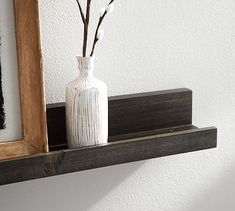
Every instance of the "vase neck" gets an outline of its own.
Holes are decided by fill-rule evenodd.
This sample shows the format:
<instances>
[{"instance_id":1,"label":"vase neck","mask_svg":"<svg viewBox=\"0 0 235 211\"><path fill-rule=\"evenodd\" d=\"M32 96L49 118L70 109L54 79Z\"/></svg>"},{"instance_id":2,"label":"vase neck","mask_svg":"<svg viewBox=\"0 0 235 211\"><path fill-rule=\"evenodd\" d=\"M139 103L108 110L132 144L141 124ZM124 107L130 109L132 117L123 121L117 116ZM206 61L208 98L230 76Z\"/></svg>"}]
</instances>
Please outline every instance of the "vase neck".
<instances>
[{"instance_id":1,"label":"vase neck","mask_svg":"<svg viewBox=\"0 0 235 211\"><path fill-rule=\"evenodd\" d=\"M94 61L94 57L82 57L78 56L77 58L78 62L79 76L81 78L85 78L94 76L93 75Z\"/></svg>"}]
</instances>

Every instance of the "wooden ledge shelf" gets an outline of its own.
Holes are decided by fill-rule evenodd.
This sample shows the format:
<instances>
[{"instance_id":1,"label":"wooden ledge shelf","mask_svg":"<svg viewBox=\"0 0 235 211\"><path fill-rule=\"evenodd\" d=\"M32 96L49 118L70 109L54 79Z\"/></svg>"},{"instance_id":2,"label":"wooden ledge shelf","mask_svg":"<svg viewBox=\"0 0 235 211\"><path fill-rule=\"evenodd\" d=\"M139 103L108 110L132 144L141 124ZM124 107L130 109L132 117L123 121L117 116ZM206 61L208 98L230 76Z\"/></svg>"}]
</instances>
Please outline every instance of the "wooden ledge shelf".
<instances>
[{"instance_id":1,"label":"wooden ledge shelf","mask_svg":"<svg viewBox=\"0 0 235 211\"><path fill-rule=\"evenodd\" d=\"M60 104L48 105L47 113L48 119L48 128L50 148L51 152L47 153L43 153L31 156L8 160L0 161L0 185L58 175L101 167L154 158L170 155L207 149L216 147L217 141L217 129L213 127L205 128L200 129L192 125L192 94L191 90L185 89L170 90L114 97L109 98L109 133L110 135L108 144L78 148L79 149L67 149L65 127L65 111L64 104Z\"/></svg>"}]
</instances>

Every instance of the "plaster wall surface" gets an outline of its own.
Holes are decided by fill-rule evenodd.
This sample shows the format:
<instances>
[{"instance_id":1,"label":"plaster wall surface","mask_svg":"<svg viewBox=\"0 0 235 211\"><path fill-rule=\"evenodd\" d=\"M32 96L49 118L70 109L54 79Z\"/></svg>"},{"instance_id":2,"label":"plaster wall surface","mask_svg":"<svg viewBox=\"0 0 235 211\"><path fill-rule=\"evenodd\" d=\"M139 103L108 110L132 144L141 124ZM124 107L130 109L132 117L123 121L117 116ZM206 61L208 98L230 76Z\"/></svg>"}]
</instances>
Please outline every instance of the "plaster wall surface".
<instances>
[{"instance_id":1,"label":"plaster wall surface","mask_svg":"<svg viewBox=\"0 0 235 211\"><path fill-rule=\"evenodd\" d=\"M75 210L84 211L184 211L235 211L235 205L235 122L235 0L133 0L115 1L116 6L115 10L105 22L103 26L106 34L104 39L97 47L96 56L95 75L100 79L106 82L109 88L109 95L114 95L183 87L191 88L194 94L193 113L193 122L199 126L217 126L219 131L217 149L196 152L92 170L0 187L0 211L53 211ZM76 77L78 73L75 56L81 52L81 44L82 38L80 17L74 0L58 0L54 1L40 0L40 11L44 67L45 71L46 95L48 103L64 101L65 84ZM100 1L94 1L93 12L97 11L106 2ZM97 22L93 20L92 25Z\"/></svg>"}]
</instances>

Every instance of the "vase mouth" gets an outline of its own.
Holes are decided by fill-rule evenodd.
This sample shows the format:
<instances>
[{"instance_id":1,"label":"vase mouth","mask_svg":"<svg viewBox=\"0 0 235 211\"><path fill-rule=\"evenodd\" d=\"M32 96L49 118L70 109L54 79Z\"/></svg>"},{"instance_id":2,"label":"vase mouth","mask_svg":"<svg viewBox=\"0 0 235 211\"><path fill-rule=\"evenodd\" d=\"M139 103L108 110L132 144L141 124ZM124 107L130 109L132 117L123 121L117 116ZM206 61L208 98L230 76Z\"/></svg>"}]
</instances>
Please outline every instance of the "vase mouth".
<instances>
[{"instance_id":1,"label":"vase mouth","mask_svg":"<svg viewBox=\"0 0 235 211\"><path fill-rule=\"evenodd\" d=\"M94 60L95 58L95 56L84 56L86 57L78 55L75 57L79 60L90 60L88 59Z\"/></svg>"},{"instance_id":2,"label":"vase mouth","mask_svg":"<svg viewBox=\"0 0 235 211\"><path fill-rule=\"evenodd\" d=\"M87 56L89 57L77 56L78 66L79 69L82 70L88 70L93 69L94 65L95 57L91 56L93 57Z\"/></svg>"}]
</instances>

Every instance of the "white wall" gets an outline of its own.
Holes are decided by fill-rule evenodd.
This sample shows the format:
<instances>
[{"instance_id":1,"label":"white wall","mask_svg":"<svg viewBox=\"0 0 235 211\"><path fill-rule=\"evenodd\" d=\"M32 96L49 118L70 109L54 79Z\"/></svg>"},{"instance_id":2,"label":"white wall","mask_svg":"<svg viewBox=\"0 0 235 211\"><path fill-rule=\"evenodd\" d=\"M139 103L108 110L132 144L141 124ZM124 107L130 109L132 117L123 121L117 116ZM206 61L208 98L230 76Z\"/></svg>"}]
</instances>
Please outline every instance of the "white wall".
<instances>
[{"instance_id":1,"label":"white wall","mask_svg":"<svg viewBox=\"0 0 235 211\"><path fill-rule=\"evenodd\" d=\"M208 126L215 125L219 129L217 149L197 152L104 168L0 187L0 211L53 211L75 210L108 211L157 211L235 211L235 143L235 93L235 0L227 0L116 0L116 9L105 25L106 37L97 49L96 76L108 83L110 95L183 87L191 88L194 92L194 124L201 126ZM60 0L54 1L40 0L44 65L46 76L47 102L54 102L63 101L65 84L77 75L76 65L74 57L79 51L81 38L77 24L79 18L74 0ZM101 5L102 1L94 1Z\"/></svg>"}]
</instances>

